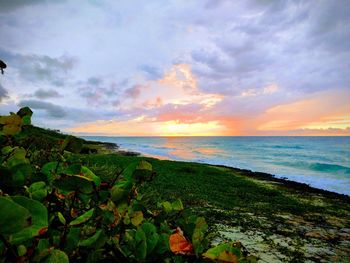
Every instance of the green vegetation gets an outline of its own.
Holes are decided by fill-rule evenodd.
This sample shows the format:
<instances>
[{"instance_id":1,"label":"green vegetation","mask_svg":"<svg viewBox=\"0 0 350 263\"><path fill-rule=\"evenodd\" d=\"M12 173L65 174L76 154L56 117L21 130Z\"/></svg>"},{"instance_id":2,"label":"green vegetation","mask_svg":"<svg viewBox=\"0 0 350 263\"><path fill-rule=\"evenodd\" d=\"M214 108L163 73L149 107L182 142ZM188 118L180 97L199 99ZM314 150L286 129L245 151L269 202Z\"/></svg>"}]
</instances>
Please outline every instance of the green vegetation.
<instances>
[{"instance_id":1,"label":"green vegetation","mask_svg":"<svg viewBox=\"0 0 350 263\"><path fill-rule=\"evenodd\" d=\"M249 254L257 255L264 262L298 262L313 261L348 262L350 258L350 198L316 189L300 184L277 179L267 175L232 168L193 163L169 161L143 157L128 156L109 150L113 145L87 141L30 125L31 110L25 107L16 114L0 117L0 262L50 262L56 260L60 262L101 262L105 261L140 262L194 262L209 261L232 262L253 262L257 259Z\"/></svg>"},{"instance_id":2,"label":"green vegetation","mask_svg":"<svg viewBox=\"0 0 350 263\"><path fill-rule=\"evenodd\" d=\"M0 117L0 140L1 144L0 169L0 262L137 262L158 261L175 262L208 261L235 262L256 262L256 258L248 255L241 243L237 242L224 243L214 248L210 248L208 226L204 217L198 216L185 209L181 200L171 197L169 201L159 198L155 199L146 190L148 185L158 177L152 163L140 158L128 158L106 166L95 163L91 169L87 167L88 156L94 156L93 161L104 156L108 160L109 156L102 155L84 155L86 148L98 150L84 140L37 128L31 126L32 111L27 107L21 109L15 114Z\"/></svg>"}]
</instances>

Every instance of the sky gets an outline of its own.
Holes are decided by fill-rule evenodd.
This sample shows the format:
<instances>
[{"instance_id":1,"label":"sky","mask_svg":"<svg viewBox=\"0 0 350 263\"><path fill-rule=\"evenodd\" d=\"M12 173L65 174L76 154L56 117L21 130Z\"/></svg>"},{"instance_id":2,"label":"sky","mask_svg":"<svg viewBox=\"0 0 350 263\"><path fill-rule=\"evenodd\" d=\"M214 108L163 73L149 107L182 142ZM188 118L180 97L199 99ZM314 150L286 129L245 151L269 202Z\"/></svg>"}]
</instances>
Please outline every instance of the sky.
<instances>
[{"instance_id":1,"label":"sky","mask_svg":"<svg viewBox=\"0 0 350 263\"><path fill-rule=\"evenodd\" d=\"M250 135L254 136L287 135L350 135L350 0L294 0L247 0L243 1L223 0L99 0L25 0L0 0L0 57L8 66L0 77L0 114L4 115L11 111L16 112L20 107L28 106L34 110L33 124L69 133L89 135L141 136L223 136Z\"/></svg>"}]
</instances>

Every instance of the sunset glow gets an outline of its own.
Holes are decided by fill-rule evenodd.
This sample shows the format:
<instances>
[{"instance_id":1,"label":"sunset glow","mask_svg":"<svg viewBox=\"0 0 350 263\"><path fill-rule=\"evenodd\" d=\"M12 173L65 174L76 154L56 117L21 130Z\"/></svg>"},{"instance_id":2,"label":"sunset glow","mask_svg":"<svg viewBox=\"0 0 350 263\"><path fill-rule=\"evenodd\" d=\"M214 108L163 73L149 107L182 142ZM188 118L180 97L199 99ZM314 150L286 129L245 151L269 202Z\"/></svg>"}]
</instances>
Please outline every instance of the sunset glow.
<instances>
[{"instance_id":1,"label":"sunset glow","mask_svg":"<svg viewBox=\"0 0 350 263\"><path fill-rule=\"evenodd\" d=\"M278 5L278 1L214 1L210 0L194 2L182 1L145 1L136 5L123 1L58 1L48 1L44 4L24 1L2 2L0 10L0 56L9 66L0 79L0 114L6 114L22 106L30 106L34 111L34 124L73 133L127 136L158 136L317 135L350 135L350 64L349 31L350 15L343 12L344 6L337 1L287 1ZM330 14L336 17L329 22L324 14Z\"/></svg>"}]
</instances>

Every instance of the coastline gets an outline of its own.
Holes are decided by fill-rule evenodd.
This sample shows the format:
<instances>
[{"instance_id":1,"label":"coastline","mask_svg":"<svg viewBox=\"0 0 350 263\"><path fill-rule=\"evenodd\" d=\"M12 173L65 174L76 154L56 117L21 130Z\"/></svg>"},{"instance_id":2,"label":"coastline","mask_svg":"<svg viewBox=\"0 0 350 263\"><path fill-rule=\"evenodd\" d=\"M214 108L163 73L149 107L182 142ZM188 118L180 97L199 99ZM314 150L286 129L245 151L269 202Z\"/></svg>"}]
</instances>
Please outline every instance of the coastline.
<instances>
[{"instance_id":1,"label":"coastline","mask_svg":"<svg viewBox=\"0 0 350 263\"><path fill-rule=\"evenodd\" d=\"M201 163L195 162L201 164L217 167L221 167L229 169L233 171L240 172L246 176L260 180L272 182L279 183L287 187L292 188L299 191L307 192L324 195L330 198L339 198L347 202L350 202L350 195L339 193L332 191L311 186L308 184L291 180L287 178L282 178L277 176L273 174L256 171L251 171L253 170L239 168L231 166L205 163ZM162 156L157 156L148 154L144 154L139 152L121 149L117 143L106 142L94 141L88 141L86 142L98 145L104 148L108 151L115 153L122 156L135 156L151 158L161 160L178 161ZM191 161L185 161L188 162L193 162Z\"/></svg>"}]
</instances>

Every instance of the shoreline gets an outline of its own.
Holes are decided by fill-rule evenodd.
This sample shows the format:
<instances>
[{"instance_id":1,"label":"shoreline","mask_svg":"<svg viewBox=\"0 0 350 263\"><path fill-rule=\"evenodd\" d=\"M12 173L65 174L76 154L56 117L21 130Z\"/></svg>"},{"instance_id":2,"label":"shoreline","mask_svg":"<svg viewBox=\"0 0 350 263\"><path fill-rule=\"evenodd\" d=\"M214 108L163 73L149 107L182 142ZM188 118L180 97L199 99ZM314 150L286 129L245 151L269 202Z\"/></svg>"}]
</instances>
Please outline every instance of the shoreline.
<instances>
[{"instance_id":1,"label":"shoreline","mask_svg":"<svg viewBox=\"0 0 350 263\"><path fill-rule=\"evenodd\" d=\"M121 166L126 167L130 163L141 160L146 160L150 162L156 171L155 179L144 185L140 192L149 198L150 206L155 205L161 200L174 200L180 198L185 206L199 216L204 216L211 227L214 243L226 240L241 242L248 252L258 257L260 262L344 262L349 259L350 247L350 196L314 187L307 184L293 181L270 174L232 167L225 165L216 165L205 163L171 160L168 157L165 161L155 157L120 149L115 143L113 148L110 147L108 152L96 155L86 155L86 161L91 164L115 167Z\"/></svg>"},{"instance_id":2,"label":"shoreline","mask_svg":"<svg viewBox=\"0 0 350 263\"><path fill-rule=\"evenodd\" d=\"M120 149L120 146L116 143L96 141L87 141L87 143L97 144L101 146L107 150L122 156L126 156L143 157L156 159L161 160L166 160L178 162L185 162L201 164L216 167L220 167L225 168L231 170L235 172L240 172L244 173L244 176L260 180L265 181L273 182L281 184L286 187L288 187L298 191L307 192L315 194L320 194L333 199L337 198L345 201L350 203L350 195L339 193L332 191L315 187L305 183L301 182L294 181L287 178L281 178L276 175L264 172L254 171L247 169L239 168L231 166L216 164L204 163L189 161L181 161L172 159L162 156L157 156L149 154L145 154L138 152L125 149Z\"/></svg>"}]
</instances>

